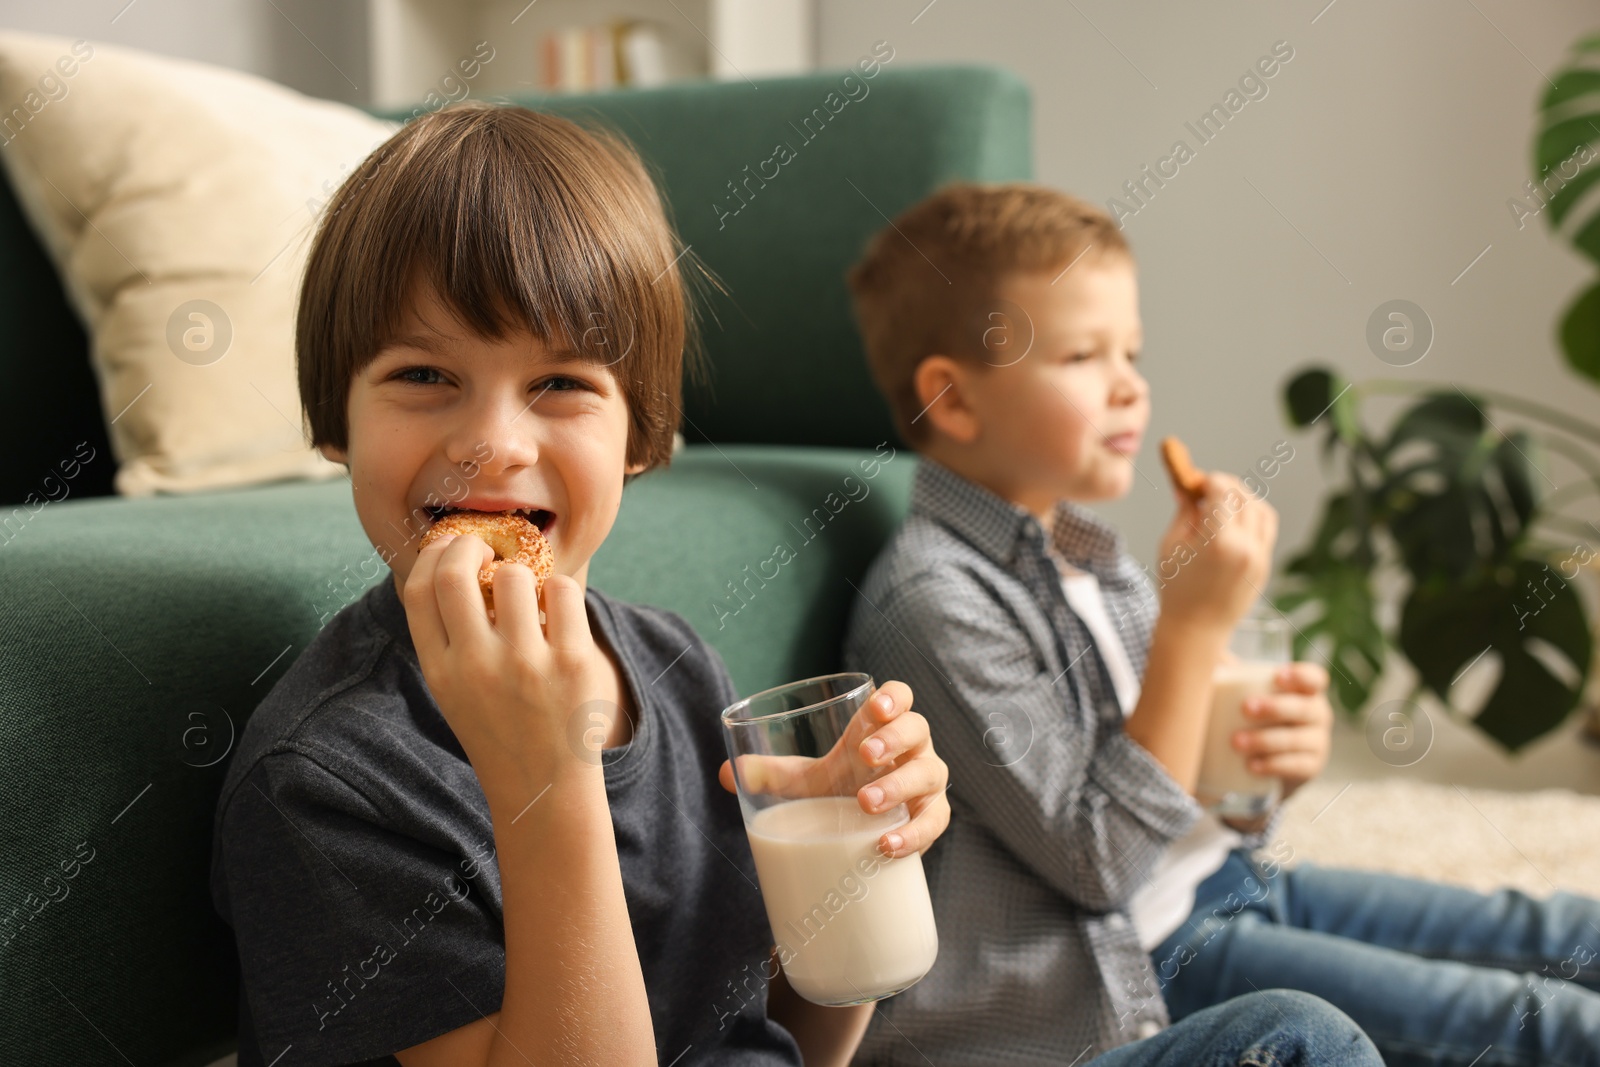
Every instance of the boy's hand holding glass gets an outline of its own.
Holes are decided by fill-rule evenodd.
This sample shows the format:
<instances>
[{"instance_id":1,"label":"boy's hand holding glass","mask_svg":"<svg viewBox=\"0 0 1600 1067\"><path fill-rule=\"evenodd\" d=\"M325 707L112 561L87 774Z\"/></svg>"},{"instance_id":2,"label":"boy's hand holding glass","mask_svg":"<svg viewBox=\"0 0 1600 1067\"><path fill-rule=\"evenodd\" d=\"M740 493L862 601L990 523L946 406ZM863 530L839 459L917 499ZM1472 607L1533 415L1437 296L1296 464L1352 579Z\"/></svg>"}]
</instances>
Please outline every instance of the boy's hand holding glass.
<instances>
[{"instance_id":1,"label":"boy's hand holding glass","mask_svg":"<svg viewBox=\"0 0 1600 1067\"><path fill-rule=\"evenodd\" d=\"M492 807L500 799L521 804L564 774L598 766L573 757L566 740L570 713L593 700L617 700L614 684L608 685L604 658L590 631L582 586L568 576L552 574L543 587L544 627L533 572L518 564L504 563L493 576L495 619L491 622L478 584L478 570L493 558L493 550L475 535L446 535L421 551L406 582L403 600L425 682L477 774Z\"/></svg>"},{"instance_id":2,"label":"boy's hand holding glass","mask_svg":"<svg viewBox=\"0 0 1600 1067\"><path fill-rule=\"evenodd\" d=\"M882 836L883 855L898 857L924 852L947 828L951 812L945 793L949 769L934 749L927 719L911 710L913 698L908 685L892 680L875 689L849 720L844 732L821 760L799 756L743 755L741 765L747 791L791 798L824 795L837 783L848 783L854 790L864 813L884 813L903 803L908 807L909 822ZM724 760L719 772L720 783L730 792L737 792L731 763Z\"/></svg>"},{"instance_id":3,"label":"boy's hand holding glass","mask_svg":"<svg viewBox=\"0 0 1600 1067\"><path fill-rule=\"evenodd\" d=\"M1321 771L1327 759L1330 742L1331 711L1325 695L1328 675L1314 663L1291 663L1293 627L1287 618L1264 606L1237 622L1227 649L1214 671L1211 707L1194 796L1224 819L1242 821L1240 828L1253 829L1280 800Z\"/></svg>"},{"instance_id":4,"label":"boy's hand holding glass","mask_svg":"<svg viewBox=\"0 0 1600 1067\"><path fill-rule=\"evenodd\" d=\"M1330 754L1333 713L1326 694L1329 678L1325 669L1314 662L1294 662L1283 667L1273 678L1274 693L1245 700L1243 711L1247 727L1236 731L1232 739L1234 749L1243 755L1250 773L1281 780L1284 799L1306 782L1318 776L1326 766Z\"/></svg>"},{"instance_id":5,"label":"boy's hand holding glass","mask_svg":"<svg viewBox=\"0 0 1600 1067\"><path fill-rule=\"evenodd\" d=\"M835 1006L864 1003L895 994L920 980L935 962L938 940L920 854L948 825L947 768L933 750L926 719L911 710L910 688L894 681L877 688L866 674L836 674L781 686L739 701L722 712L724 736L731 759L720 768L721 784L738 795L780 963L791 989L812 1003Z\"/></svg>"}]
</instances>

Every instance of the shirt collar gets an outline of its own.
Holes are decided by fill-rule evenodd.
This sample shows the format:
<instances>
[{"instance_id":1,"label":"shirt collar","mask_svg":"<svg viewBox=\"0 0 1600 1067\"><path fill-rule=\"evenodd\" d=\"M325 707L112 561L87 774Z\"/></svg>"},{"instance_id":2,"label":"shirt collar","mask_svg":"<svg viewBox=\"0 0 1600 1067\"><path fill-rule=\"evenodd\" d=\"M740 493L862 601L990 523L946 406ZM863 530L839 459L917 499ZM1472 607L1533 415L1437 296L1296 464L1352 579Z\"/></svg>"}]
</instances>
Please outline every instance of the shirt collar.
<instances>
[{"instance_id":1,"label":"shirt collar","mask_svg":"<svg viewBox=\"0 0 1600 1067\"><path fill-rule=\"evenodd\" d=\"M1010 567L1025 545L1045 554L1045 535L1041 524L1027 509L958 474L934 460L922 456L913 480L910 509L945 525L997 563ZM1119 579L1119 562L1125 553L1122 537L1116 530L1085 507L1063 499L1054 506L1050 547L1056 556L1106 582Z\"/></svg>"}]
</instances>

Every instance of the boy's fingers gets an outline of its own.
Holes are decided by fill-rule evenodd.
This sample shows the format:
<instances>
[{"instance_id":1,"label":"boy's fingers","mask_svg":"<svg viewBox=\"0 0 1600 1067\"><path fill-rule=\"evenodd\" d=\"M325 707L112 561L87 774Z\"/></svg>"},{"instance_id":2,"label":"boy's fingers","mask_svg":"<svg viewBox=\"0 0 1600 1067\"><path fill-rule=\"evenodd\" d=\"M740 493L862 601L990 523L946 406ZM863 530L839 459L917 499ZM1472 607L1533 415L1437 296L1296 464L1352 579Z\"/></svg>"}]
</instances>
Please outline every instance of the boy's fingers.
<instances>
[{"instance_id":1,"label":"boy's fingers","mask_svg":"<svg viewBox=\"0 0 1600 1067\"><path fill-rule=\"evenodd\" d=\"M830 755L836 754L847 759L855 759L860 755L858 746L883 724L891 721L911 706L911 691L903 682L889 681L879 686L870 693L862 706L852 718L845 732L839 739Z\"/></svg>"},{"instance_id":2,"label":"boy's fingers","mask_svg":"<svg viewBox=\"0 0 1600 1067\"><path fill-rule=\"evenodd\" d=\"M864 708L875 723L887 723L912 707L912 692L905 683L892 680L883 683L871 694Z\"/></svg>"},{"instance_id":3,"label":"boy's fingers","mask_svg":"<svg viewBox=\"0 0 1600 1067\"><path fill-rule=\"evenodd\" d=\"M437 563L446 545L456 535L445 535L420 551L402 591L402 597L414 643L419 649L442 648L448 646L448 638L434 593L433 578Z\"/></svg>"},{"instance_id":4,"label":"boy's fingers","mask_svg":"<svg viewBox=\"0 0 1600 1067\"><path fill-rule=\"evenodd\" d=\"M543 640L538 618L539 612L535 580L531 569L518 563L503 563L495 572L492 582L495 608L494 627L517 648L525 650L536 648Z\"/></svg>"},{"instance_id":5,"label":"boy's fingers","mask_svg":"<svg viewBox=\"0 0 1600 1067\"><path fill-rule=\"evenodd\" d=\"M1326 748L1322 731L1314 727L1269 727L1238 732L1236 736L1241 742L1235 746L1252 758L1291 752L1320 752Z\"/></svg>"},{"instance_id":6,"label":"boy's fingers","mask_svg":"<svg viewBox=\"0 0 1600 1067\"><path fill-rule=\"evenodd\" d=\"M753 753L739 755L739 773L743 780L745 788L750 794L769 794L785 797L804 797L830 794L826 760L810 757L769 755ZM733 780L732 769L728 768L729 780Z\"/></svg>"},{"instance_id":7,"label":"boy's fingers","mask_svg":"<svg viewBox=\"0 0 1600 1067\"><path fill-rule=\"evenodd\" d=\"M468 534L454 537L443 551L435 566L432 583L440 614L451 643L468 638L481 638L490 634L490 625L478 578L479 570L493 559L493 552L485 542L473 535Z\"/></svg>"},{"instance_id":8,"label":"boy's fingers","mask_svg":"<svg viewBox=\"0 0 1600 1067\"><path fill-rule=\"evenodd\" d=\"M724 760L719 769L718 776L719 782L728 793L736 793L736 785L731 761Z\"/></svg>"},{"instance_id":9,"label":"boy's fingers","mask_svg":"<svg viewBox=\"0 0 1600 1067\"><path fill-rule=\"evenodd\" d=\"M1247 723L1255 727L1317 724L1323 720L1326 703L1319 697L1280 692L1263 696L1248 698L1245 703L1244 717Z\"/></svg>"},{"instance_id":10,"label":"boy's fingers","mask_svg":"<svg viewBox=\"0 0 1600 1067\"><path fill-rule=\"evenodd\" d=\"M899 858L923 852L947 829L950 818L950 808L945 792L941 791L931 796L920 797L907 805L912 817L909 822L880 837L880 853Z\"/></svg>"},{"instance_id":11,"label":"boy's fingers","mask_svg":"<svg viewBox=\"0 0 1600 1067\"><path fill-rule=\"evenodd\" d=\"M1298 782L1309 781L1321 773L1324 762L1318 754L1295 752L1249 760L1247 765L1250 772L1260 777L1286 779Z\"/></svg>"},{"instance_id":12,"label":"boy's fingers","mask_svg":"<svg viewBox=\"0 0 1600 1067\"><path fill-rule=\"evenodd\" d=\"M905 712L887 725L880 727L859 745L860 756L869 766L883 766L891 763L905 754L919 751L929 743L930 733L926 718L916 712Z\"/></svg>"},{"instance_id":13,"label":"boy's fingers","mask_svg":"<svg viewBox=\"0 0 1600 1067\"><path fill-rule=\"evenodd\" d=\"M1238 515L1237 511L1230 513L1228 509L1228 502L1230 491L1242 491L1241 484L1234 476L1221 472L1209 472L1204 494L1198 504L1200 510L1208 516L1220 509L1221 516Z\"/></svg>"},{"instance_id":14,"label":"boy's fingers","mask_svg":"<svg viewBox=\"0 0 1600 1067\"><path fill-rule=\"evenodd\" d=\"M865 811L875 814L889 810L898 804L943 791L948 779L948 769L941 759L912 759L895 770L872 781L857 791L858 800Z\"/></svg>"},{"instance_id":15,"label":"boy's fingers","mask_svg":"<svg viewBox=\"0 0 1600 1067\"><path fill-rule=\"evenodd\" d=\"M1328 689L1329 677L1325 668L1318 663L1301 661L1288 664L1275 676L1274 683L1280 691L1313 694L1320 693Z\"/></svg>"},{"instance_id":16,"label":"boy's fingers","mask_svg":"<svg viewBox=\"0 0 1600 1067\"><path fill-rule=\"evenodd\" d=\"M747 790L786 796L837 795L844 786L854 787L868 772L865 768L889 766L909 752L919 752L929 744L927 722L920 714L910 713L912 694L905 682L889 681L876 688L853 718L849 728L824 758L761 756L741 757L739 768ZM547 601L555 578L546 584Z\"/></svg>"},{"instance_id":17,"label":"boy's fingers","mask_svg":"<svg viewBox=\"0 0 1600 1067\"><path fill-rule=\"evenodd\" d=\"M552 575L546 580L543 590L547 639L552 652L581 653L593 643L588 621L583 588L576 580L566 575Z\"/></svg>"}]
</instances>

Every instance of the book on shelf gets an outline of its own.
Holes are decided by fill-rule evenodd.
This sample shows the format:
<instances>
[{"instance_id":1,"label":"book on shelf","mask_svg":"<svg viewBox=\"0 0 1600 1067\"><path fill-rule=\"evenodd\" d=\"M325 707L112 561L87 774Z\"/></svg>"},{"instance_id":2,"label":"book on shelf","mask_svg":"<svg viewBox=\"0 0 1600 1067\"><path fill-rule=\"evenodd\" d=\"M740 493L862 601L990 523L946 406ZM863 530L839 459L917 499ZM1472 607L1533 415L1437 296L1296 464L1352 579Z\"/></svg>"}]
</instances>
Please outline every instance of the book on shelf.
<instances>
[{"instance_id":1,"label":"book on shelf","mask_svg":"<svg viewBox=\"0 0 1600 1067\"><path fill-rule=\"evenodd\" d=\"M545 35L541 43L540 86L551 92L580 92L623 86L654 87L696 73L694 64L681 45L656 24L647 21L621 20L600 25L563 27Z\"/></svg>"}]
</instances>

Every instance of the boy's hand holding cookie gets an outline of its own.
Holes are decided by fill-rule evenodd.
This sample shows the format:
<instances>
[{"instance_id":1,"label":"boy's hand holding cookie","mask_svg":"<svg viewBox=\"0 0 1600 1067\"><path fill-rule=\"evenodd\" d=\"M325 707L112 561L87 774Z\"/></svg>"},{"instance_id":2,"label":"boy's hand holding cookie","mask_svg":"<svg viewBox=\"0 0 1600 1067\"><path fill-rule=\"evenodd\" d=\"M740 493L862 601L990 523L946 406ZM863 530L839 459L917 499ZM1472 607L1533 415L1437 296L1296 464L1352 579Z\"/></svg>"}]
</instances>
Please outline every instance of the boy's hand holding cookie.
<instances>
[{"instance_id":1,"label":"boy's hand holding cookie","mask_svg":"<svg viewBox=\"0 0 1600 1067\"><path fill-rule=\"evenodd\" d=\"M910 815L909 822L882 836L879 849L885 856L897 858L925 851L949 825L950 807L945 794L949 768L935 752L926 718L912 710L912 692L903 682L889 681L880 685L854 715L847 729L826 755L815 759L797 756L742 756L740 767L748 790L796 798L838 794L840 783L854 787L862 811L876 815L905 802ZM718 779L728 792L736 792L731 762L723 761Z\"/></svg>"},{"instance_id":2,"label":"boy's hand holding cookie","mask_svg":"<svg viewBox=\"0 0 1600 1067\"><path fill-rule=\"evenodd\" d=\"M1180 508L1160 544L1161 614L1221 630L1232 629L1267 583L1278 524L1277 511L1228 473L1197 471L1188 460L1187 450L1174 438L1164 440L1162 451Z\"/></svg>"},{"instance_id":3,"label":"boy's hand holding cookie","mask_svg":"<svg viewBox=\"0 0 1600 1067\"><path fill-rule=\"evenodd\" d=\"M547 625L540 626L540 594L533 571L520 563L504 561L491 576L495 618L491 622L479 581L480 572L494 559L494 551L478 536L446 534L427 544L419 553L405 586L404 602L418 657L428 687L474 768L489 800L522 804L561 777L598 767L575 757L567 743L567 720L576 709L591 701L619 699L590 630L582 586L569 576L550 575L541 590Z\"/></svg>"},{"instance_id":4,"label":"boy's hand holding cookie","mask_svg":"<svg viewBox=\"0 0 1600 1067\"><path fill-rule=\"evenodd\" d=\"M1318 663L1298 662L1286 665L1274 678L1274 694L1245 699L1243 713L1252 726L1236 731L1232 739L1234 749L1244 755L1251 773L1281 779L1284 798L1323 771L1329 759L1333 713L1326 694L1330 676Z\"/></svg>"}]
</instances>

